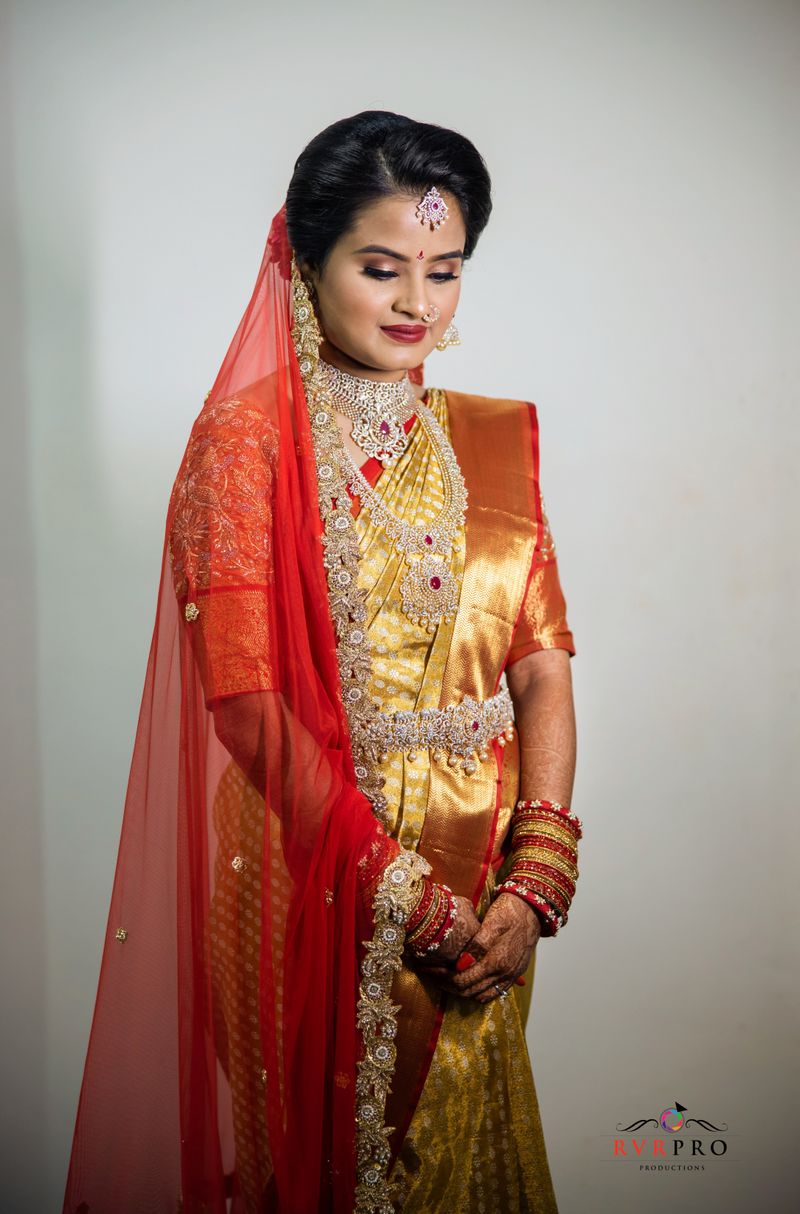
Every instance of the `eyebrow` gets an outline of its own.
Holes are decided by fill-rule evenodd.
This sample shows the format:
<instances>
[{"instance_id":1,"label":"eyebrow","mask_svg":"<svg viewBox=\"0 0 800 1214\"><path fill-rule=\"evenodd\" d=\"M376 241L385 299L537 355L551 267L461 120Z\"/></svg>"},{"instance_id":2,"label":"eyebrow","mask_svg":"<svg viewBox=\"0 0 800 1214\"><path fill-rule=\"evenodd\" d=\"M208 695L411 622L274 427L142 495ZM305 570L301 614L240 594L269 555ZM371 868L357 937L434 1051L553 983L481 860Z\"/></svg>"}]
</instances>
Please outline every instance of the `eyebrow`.
<instances>
[{"instance_id":1,"label":"eyebrow","mask_svg":"<svg viewBox=\"0 0 800 1214\"><path fill-rule=\"evenodd\" d=\"M355 253L379 253L393 258L402 262L408 262L412 259L388 248L378 245L368 245L355 251ZM456 250L450 252L438 255L429 259L434 262L453 258L460 258L463 260L464 255L462 250Z\"/></svg>"}]
</instances>

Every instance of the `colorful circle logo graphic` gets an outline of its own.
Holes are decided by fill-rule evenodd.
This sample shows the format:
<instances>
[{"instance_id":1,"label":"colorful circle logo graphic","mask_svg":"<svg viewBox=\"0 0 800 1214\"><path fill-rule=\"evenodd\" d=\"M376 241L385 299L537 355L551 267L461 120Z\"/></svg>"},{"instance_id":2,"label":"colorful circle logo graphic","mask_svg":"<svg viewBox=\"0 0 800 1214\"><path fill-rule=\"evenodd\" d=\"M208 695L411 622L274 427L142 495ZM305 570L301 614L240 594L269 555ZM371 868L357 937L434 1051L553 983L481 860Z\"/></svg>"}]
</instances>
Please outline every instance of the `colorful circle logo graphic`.
<instances>
[{"instance_id":1,"label":"colorful circle logo graphic","mask_svg":"<svg viewBox=\"0 0 800 1214\"><path fill-rule=\"evenodd\" d=\"M660 1115L660 1123L663 1129L671 1133L679 1131L684 1126L684 1119L682 1113L686 1106L678 1105L675 1107L670 1107L662 1111Z\"/></svg>"}]
</instances>

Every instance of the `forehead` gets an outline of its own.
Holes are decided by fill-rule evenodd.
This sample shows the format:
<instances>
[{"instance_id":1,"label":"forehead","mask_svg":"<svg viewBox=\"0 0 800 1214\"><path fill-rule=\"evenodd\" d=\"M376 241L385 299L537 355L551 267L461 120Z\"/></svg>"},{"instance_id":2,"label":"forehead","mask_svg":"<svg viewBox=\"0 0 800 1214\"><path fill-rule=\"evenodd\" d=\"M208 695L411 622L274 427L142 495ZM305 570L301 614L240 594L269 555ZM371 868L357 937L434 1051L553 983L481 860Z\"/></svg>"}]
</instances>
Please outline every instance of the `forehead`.
<instances>
[{"instance_id":1,"label":"forehead","mask_svg":"<svg viewBox=\"0 0 800 1214\"><path fill-rule=\"evenodd\" d=\"M466 234L465 226L458 202L453 195L446 191L441 192L448 208L447 219L433 231L429 223L422 223L415 210L422 196L397 194L372 202L359 213L353 227L341 240L343 251L350 252L368 244L380 244L414 258L421 247L427 256L463 248Z\"/></svg>"}]
</instances>

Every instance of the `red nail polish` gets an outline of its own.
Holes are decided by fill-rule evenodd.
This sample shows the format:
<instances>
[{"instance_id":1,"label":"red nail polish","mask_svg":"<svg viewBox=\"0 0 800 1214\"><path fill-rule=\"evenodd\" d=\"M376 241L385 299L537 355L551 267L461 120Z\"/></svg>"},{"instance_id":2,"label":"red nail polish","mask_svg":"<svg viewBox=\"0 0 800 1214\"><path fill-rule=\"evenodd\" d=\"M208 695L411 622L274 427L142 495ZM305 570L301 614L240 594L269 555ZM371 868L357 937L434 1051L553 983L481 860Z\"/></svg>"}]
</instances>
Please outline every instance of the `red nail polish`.
<instances>
[{"instance_id":1,"label":"red nail polish","mask_svg":"<svg viewBox=\"0 0 800 1214\"><path fill-rule=\"evenodd\" d=\"M468 952L462 952L457 959L455 965L456 972L462 972L477 962L473 955Z\"/></svg>"}]
</instances>

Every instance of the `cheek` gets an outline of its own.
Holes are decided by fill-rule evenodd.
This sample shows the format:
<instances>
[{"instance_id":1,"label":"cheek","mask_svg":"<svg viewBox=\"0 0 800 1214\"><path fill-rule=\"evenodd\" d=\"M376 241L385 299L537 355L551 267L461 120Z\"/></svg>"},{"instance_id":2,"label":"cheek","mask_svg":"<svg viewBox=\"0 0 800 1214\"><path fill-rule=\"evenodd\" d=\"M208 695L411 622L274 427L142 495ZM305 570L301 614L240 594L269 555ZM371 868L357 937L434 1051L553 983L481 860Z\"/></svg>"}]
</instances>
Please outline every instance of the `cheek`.
<instances>
[{"instance_id":1,"label":"cheek","mask_svg":"<svg viewBox=\"0 0 800 1214\"><path fill-rule=\"evenodd\" d=\"M370 289L370 283L350 282L345 288L337 292L333 319L338 331L350 334L363 334L366 327L373 327L380 323L384 308L376 292Z\"/></svg>"},{"instance_id":2,"label":"cheek","mask_svg":"<svg viewBox=\"0 0 800 1214\"><path fill-rule=\"evenodd\" d=\"M461 281L460 278L451 284L452 289L447 295L448 308L451 312L455 311L459 303L461 291Z\"/></svg>"},{"instance_id":3,"label":"cheek","mask_svg":"<svg viewBox=\"0 0 800 1214\"><path fill-rule=\"evenodd\" d=\"M348 292L347 301L347 314L352 323L357 323L361 325L368 323L376 323L384 311L384 305L381 301L379 294L368 281L364 280L351 286Z\"/></svg>"}]
</instances>

